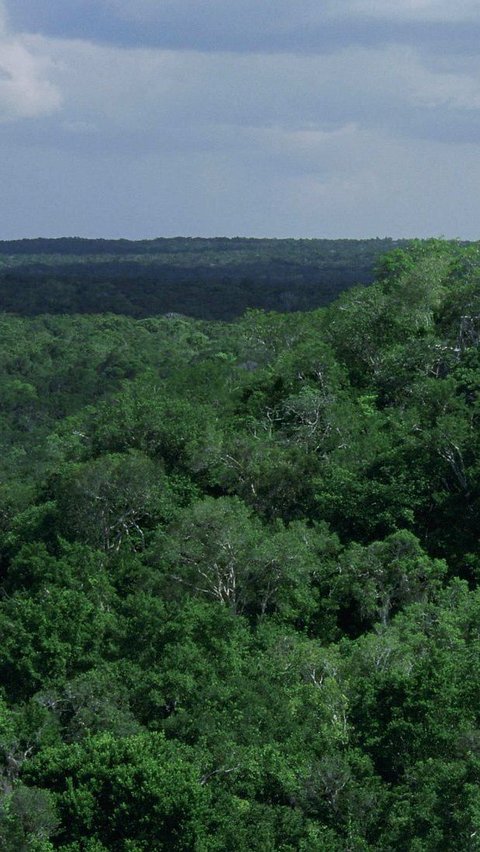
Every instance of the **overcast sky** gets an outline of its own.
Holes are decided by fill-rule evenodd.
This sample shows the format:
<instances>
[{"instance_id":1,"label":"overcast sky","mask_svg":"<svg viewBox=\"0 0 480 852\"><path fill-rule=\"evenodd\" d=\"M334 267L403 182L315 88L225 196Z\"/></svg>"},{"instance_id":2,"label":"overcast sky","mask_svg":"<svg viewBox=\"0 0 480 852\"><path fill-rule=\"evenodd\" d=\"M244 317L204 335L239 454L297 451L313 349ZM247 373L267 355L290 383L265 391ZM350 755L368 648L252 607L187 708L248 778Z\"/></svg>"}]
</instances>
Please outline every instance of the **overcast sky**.
<instances>
[{"instance_id":1,"label":"overcast sky","mask_svg":"<svg viewBox=\"0 0 480 852\"><path fill-rule=\"evenodd\" d=\"M480 0L197 0L0 0L0 238L72 235L134 238L179 235L228 235L294 237L443 236L479 239L480 231Z\"/></svg>"}]
</instances>

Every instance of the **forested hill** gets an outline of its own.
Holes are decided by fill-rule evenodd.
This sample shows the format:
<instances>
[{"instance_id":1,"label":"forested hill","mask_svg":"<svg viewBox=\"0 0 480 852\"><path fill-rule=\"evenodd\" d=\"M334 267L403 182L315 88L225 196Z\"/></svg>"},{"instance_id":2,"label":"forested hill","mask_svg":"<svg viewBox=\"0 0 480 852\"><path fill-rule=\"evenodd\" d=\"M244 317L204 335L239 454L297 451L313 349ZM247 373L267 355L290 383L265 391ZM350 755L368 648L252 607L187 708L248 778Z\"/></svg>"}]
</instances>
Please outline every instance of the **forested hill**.
<instances>
[{"instance_id":1,"label":"forested hill","mask_svg":"<svg viewBox=\"0 0 480 852\"><path fill-rule=\"evenodd\" d=\"M353 284L371 284L379 257L404 243L387 239L353 240L234 239L166 238L145 241L72 239L67 238L22 240L0 242L0 310L26 316L48 313L90 313L113 312L139 318L173 312L204 319L231 319L242 314L248 308L284 311L313 309L327 304Z\"/></svg>"},{"instance_id":2,"label":"forested hill","mask_svg":"<svg viewBox=\"0 0 480 852\"><path fill-rule=\"evenodd\" d=\"M447 852L475 852L480 846L480 248L431 240L385 256L373 286L353 288L328 307L303 313L249 312L230 324L182 317L69 316L0 316L0 848L6 852Z\"/></svg>"}]
</instances>

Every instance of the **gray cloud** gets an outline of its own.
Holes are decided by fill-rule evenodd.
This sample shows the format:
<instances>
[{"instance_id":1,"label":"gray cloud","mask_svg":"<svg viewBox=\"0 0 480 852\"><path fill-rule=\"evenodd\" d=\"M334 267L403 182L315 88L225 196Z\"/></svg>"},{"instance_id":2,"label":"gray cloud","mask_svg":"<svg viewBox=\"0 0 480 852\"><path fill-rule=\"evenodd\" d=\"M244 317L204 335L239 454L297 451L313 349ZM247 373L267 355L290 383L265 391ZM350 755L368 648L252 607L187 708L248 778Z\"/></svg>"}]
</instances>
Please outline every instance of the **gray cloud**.
<instances>
[{"instance_id":1,"label":"gray cloud","mask_svg":"<svg viewBox=\"0 0 480 852\"><path fill-rule=\"evenodd\" d=\"M25 44L31 52L50 56L52 84L64 94L63 127L92 136L98 133L135 140L138 150L149 149L152 145L194 147L208 139L208 145L223 128L235 128L241 133L253 128L273 128L286 133L297 130L334 131L350 123L364 129L375 128L398 136L428 138L446 141L476 141L480 114L480 59L452 67L424 62L416 50L405 46L389 46L373 49L354 47L326 55L264 54L248 55L106 47L86 42L25 37Z\"/></svg>"},{"instance_id":2,"label":"gray cloud","mask_svg":"<svg viewBox=\"0 0 480 852\"><path fill-rule=\"evenodd\" d=\"M476 237L475 224L480 215L480 60L460 34L478 32L480 6L462 1L450 8L442 0L395 4L389 0L276 1L274 15L271 4L225 1L26 0L10 11L10 27L0 28L0 109L5 119L0 144L2 236L71 234L133 237L180 234L272 235L272 236L450 235ZM440 33L449 34L449 49L438 49ZM31 11L30 21L19 21L18 7ZM36 28L58 32L56 36L38 35Z\"/></svg>"},{"instance_id":3,"label":"gray cloud","mask_svg":"<svg viewBox=\"0 0 480 852\"><path fill-rule=\"evenodd\" d=\"M0 122L9 121L21 118L33 118L53 112L59 108L61 103L60 92L50 80L51 63L48 57L41 52L30 50L22 38L11 35L8 29L5 8L0 0Z\"/></svg>"},{"instance_id":4,"label":"gray cloud","mask_svg":"<svg viewBox=\"0 0 480 852\"><path fill-rule=\"evenodd\" d=\"M463 145L453 155L449 146L420 140L409 144L391 139L378 132L362 132L350 127L326 140L313 134L289 139L273 131L234 148L224 147L220 150L150 152L141 156L110 150L58 150L52 146L7 148L0 144L0 178L2 185L2 203L9 212L3 219L2 237L73 234L88 236L139 237L178 234L284 236L423 236L435 234L476 238L479 209L480 163L477 146ZM306 152L302 170L296 166L299 148ZM462 157L462 170L458 168L457 156Z\"/></svg>"},{"instance_id":5,"label":"gray cloud","mask_svg":"<svg viewBox=\"0 0 480 852\"><path fill-rule=\"evenodd\" d=\"M390 0L299 0L293 6L290 0L273 0L269 2L249 0L137 0L133 3L128 0L48 0L23 0L22 4L11 2L10 12L16 28L50 35L83 38L129 46L147 45L176 49L193 49L213 51L323 53L350 45L370 46L391 43L415 44L426 50L439 48L449 51L459 49L477 51L480 32L480 8L476 0L457 0L453 3L442 0L405 0L398 2Z\"/></svg>"},{"instance_id":6,"label":"gray cloud","mask_svg":"<svg viewBox=\"0 0 480 852\"><path fill-rule=\"evenodd\" d=\"M327 2L328 13L332 15L361 15L394 21L401 21L456 22L478 22L480 15L477 0L455 0L455 4L448 0L395 0L343 0L341 7L334 3L334 0ZM113 0L114 4L118 0Z\"/></svg>"}]
</instances>

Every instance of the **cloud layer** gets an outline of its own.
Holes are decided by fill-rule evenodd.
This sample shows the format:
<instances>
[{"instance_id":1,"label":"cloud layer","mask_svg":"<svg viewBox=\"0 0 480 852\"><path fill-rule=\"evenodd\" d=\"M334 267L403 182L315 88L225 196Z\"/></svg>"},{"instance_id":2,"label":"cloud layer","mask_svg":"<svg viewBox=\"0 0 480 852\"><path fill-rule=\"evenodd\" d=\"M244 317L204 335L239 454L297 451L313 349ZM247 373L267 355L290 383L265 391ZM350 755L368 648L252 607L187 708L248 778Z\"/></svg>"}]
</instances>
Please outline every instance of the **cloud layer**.
<instances>
[{"instance_id":1,"label":"cloud layer","mask_svg":"<svg viewBox=\"0 0 480 852\"><path fill-rule=\"evenodd\" d=\"M460 33L480 28L480 8L475 2L349 0L324 2L276 0L274 17L268 5L247 0L234 4L228 0L138 0L134 5L123 0L50 0L48 8L38 0L11 5L9 27L0 3L0 115L4 121L0 146L0 170L6 215L3 237L44 232L99 235L220 234L363 236L444 234L471 237L476 234L480 177L480 60ZM448 32L448 50L441 47Z\"/></svg>"},{"instance_id":2,"label":"cloud layer","mask_svg":"<svg viewBox=\"0 0 480 852\"><path fill-rule=\"evenodd\" d=\"M377 45L391 42L413 44L429 48L441 47L448 51L458 43L468 43L472 52L477 48L480 31L480 9L477 0L388 0L299 0L292 6L291 0L275 0L274 4L252 0L139 0L133 3L128 0L48 0L22 0L21 4L11 2L11 17L16 29L62 37L85 38L129 46L154 46L170 48L247 52L323 52L354 44Z\"/></svg>"},{"instance_id":3,"label":"cloud layer","mask_svg":"<svg viewBox=\"0 0 480 852\"><path fill-rule=\"evenodd\" d=\"M59 90L49 79L49 72L51 68L51 62L43 53L29 50L23 38L13 36L8 32L6 10L0 1L0 121L6 121L18 118L30 118L52 113L60 107L61 97Z\"/></svg>"}]
</instances>

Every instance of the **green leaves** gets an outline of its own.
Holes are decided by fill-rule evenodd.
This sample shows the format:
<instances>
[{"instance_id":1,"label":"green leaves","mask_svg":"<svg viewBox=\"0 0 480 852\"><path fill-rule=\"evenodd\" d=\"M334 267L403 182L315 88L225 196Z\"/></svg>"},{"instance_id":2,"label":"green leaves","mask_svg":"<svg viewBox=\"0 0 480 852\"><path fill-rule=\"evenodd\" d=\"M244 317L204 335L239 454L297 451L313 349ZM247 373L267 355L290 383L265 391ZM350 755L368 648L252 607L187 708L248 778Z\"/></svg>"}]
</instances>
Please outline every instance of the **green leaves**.
<instances>
[{"instance_id":1,"label":"green leaves","mask_svg":"<svg viewBox=\"0 0 480 852\"><path fill-rule=\"evenodd\" d=\"M180 513L177 521L166 533L165 540L161 539L159 554L165 573L165 583L177 583L185 592L218 602L235 614L247 614L253 617L260 617L277 612L280 618L307 621L316 607L312 582L317 567L315 547L315 535L302 524L292 524L286 529L280 521L269 527L261 524L238 498L221 498L216 500L210 499L197 503Z\"/></svg>"},{"instance_id":2,"label":"green leaves","mask_svg":"<svg viewBox=\"0 0 480 852\"><path fill-rule=\"evenodd\" d=\"M65 534L74 536L107 552L118 552L124 545L137 552L145 549L148 530L171 516L173 512L174 491L160 464L137 451L121 454L110 454L83 464L67 468L55 486L58 507L63 520Z\"/></svg>"},{"instance_id":3,"label":"green leaves","mask_svg":"<svg viewBox=\"0 0 480 852\"><path fill-rule=\"evenodd\" d=\"M361 620L367 624L378 620L385 626L393 613L401 607L413 602L426 601L434 597L440 588L442 578L446 575L447 567L443 561L430 558L423 550L417 538L406 530L392 534L381 542L374 542L366 547L356 544L350 545L341 556L339 561L336 593L339 600L347 601L349 596L356 602Z\"/></svg>"},{"instance_id":4,"label":"green leaves","mask_svg":"<svg viewBox=\"0 0 480 852\"><path fill-rule=\"evenodd\" d=\"M478 248L427 240L386 258L375 286L352 290L326 311L280 315L252 311L232 326L200 323L179 315L135 321L120 317L1 319L2 462L0 496L0 843L7 850L144 852L151 849L248 852L252 850L398 850L476 849L479 826L480 683L478 510L480 505Z\"/></svg>"},{"instance_id":5,"label":"green leaves","mask_svg":"<svg viewBox=\"0 0 480 852\"><path fill-rule=\"evenodd\" d=\"M208 816L209 792L201 783L201 766L193 750L179 744L169 743L159 734L144 734L118 739L106 734L92 738L84 744L48 750L29 767L29 778L39 778L54 791L56 803L62 818L62 829L58 840L63 843L78 842L86 835L109 848L129 849L127 842L139 844L142 849L148 843L158 849L188 850L200 843L204 832L203 822Z\"/></svg>"}]
</instances>

